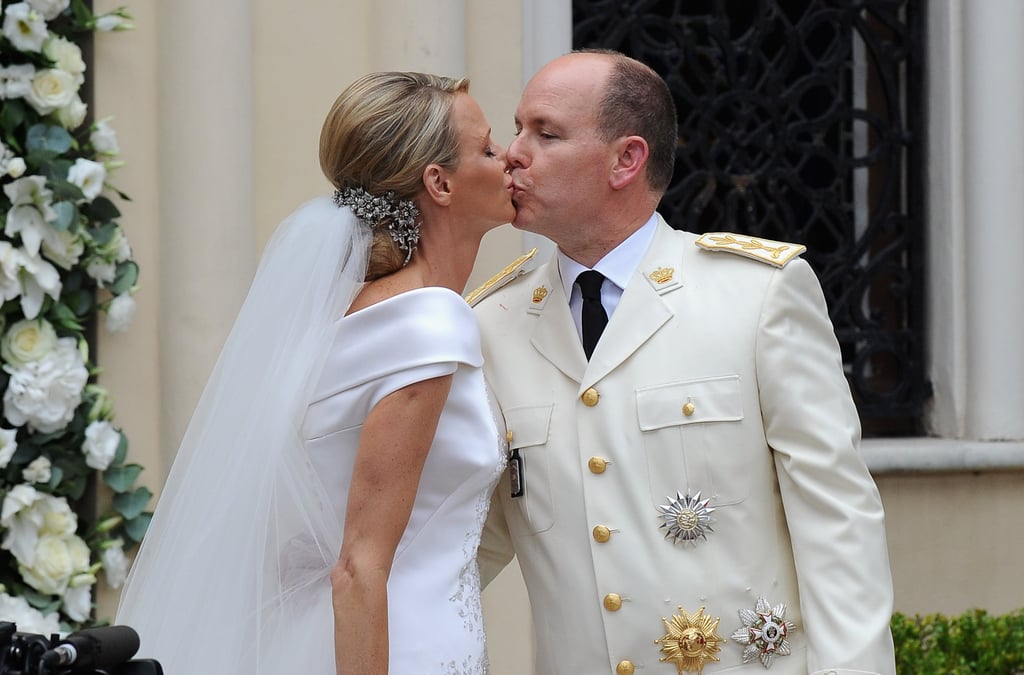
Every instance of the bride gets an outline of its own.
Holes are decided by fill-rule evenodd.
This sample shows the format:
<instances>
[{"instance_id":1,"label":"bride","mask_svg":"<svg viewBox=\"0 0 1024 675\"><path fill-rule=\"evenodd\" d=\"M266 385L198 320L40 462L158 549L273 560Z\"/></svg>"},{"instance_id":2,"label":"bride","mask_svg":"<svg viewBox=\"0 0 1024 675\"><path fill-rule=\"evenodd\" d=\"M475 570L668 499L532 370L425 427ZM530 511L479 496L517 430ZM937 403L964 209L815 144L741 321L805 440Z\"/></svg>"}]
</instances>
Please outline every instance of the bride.
<instances>
[{"instance_id":1,"label":"bride","mask_svg":"<svg viewBox=\"0 0 1024 675\"><path fill-rule=\"evenodd\" d=\"M326 118L320 140L320 163L336 192L303 205L282 223L267 246L253 282L184 437L150 527L122 595L116 622L134 627L141 637L140 657L159 659L168 675L281 674L483 674L487 669L476 550L491 493L506 461L482 376L479 336L474 314L461 297L484 233L515 218L504 152L493 140L480 106L468 95L468 81L415 73L375 73L357 80L340 95Z\"/></svg>"}]
</instances>

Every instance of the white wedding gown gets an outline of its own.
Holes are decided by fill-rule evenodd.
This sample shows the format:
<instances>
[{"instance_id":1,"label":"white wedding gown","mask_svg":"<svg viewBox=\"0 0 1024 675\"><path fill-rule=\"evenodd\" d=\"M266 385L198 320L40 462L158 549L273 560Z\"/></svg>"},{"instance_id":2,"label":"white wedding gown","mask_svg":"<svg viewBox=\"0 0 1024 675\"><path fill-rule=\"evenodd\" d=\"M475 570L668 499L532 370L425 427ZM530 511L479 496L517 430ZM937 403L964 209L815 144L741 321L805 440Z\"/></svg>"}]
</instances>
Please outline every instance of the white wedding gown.
<instances>
[{"instance_id":1,"label":"white wedding gown","mask_svg":"<svg viewBox=\"0 0 1024 675\"><path fill-rule=\"evenodd\" d=\"M394 675L480 675L488 671L476 554L492 491L505 465L503 441L498 435L483 376L480 340L475 315L459 295L445 288L429 287L403 293L339 319L339 335L347 336L330 351L302 428L313 469L320 478L339 518L343 517L363 419L381 398L409 384L453 373L453 382L422 474L411 516L396 552L388 584L390 673ZM329 598L330 586L325 582L319 591ZM332 622L332 616L320 616L321 621Z\"/></svg>"}]
</instances>

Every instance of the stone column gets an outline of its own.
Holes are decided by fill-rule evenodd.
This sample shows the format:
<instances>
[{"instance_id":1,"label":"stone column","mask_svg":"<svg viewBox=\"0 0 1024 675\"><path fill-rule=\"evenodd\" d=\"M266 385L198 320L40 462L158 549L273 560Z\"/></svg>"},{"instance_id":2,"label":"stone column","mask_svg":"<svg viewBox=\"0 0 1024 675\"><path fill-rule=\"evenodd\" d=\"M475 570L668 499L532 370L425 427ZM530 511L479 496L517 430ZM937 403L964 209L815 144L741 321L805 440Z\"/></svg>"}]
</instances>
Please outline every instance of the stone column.
<instances>
[{"instance_id":1,"label":"stone column","mask_svg":"<svg viewBox=\"0 0 1024 675\"><path fill-rule=\"evenodd\" d=\"M466 41L466 0L377 0L373 6L374 49L373 54L374 68L381 70L412 70L448 76L461 77L467 74Z\"/></svg>"},{"instance_id":2,"label":"stone column","mask_svg":"<svg viewBox=\"0 0 1024 675\"><path fill-rule=\"evenodd\" d=\"M160 314L159 327L162 407L160 436L166 471L250 282L255 266L252 200L252 88L250 3L246 0L177 0L158 3L157 20L158 31L159 179Z\"/></svg>"},{"instance_id":3,"label":"stone column","mask_svg":"<svg viewBox=\"0 0 1024 675\"><path fill-rule=\"evenodd\" d=\"M1024 32L1024 4L1016 0L989 0L985 2L963 2L963 73L965 216L963 237L966 280L966 404L965 429L967 438L986 440L1024 439L1024 354L1020 336L1024 330L1024 267L1021 263L1024 252L1024 87L1020 84L1024 65L1024 47L1019 38Z\"/></svg>"}]
</instances>

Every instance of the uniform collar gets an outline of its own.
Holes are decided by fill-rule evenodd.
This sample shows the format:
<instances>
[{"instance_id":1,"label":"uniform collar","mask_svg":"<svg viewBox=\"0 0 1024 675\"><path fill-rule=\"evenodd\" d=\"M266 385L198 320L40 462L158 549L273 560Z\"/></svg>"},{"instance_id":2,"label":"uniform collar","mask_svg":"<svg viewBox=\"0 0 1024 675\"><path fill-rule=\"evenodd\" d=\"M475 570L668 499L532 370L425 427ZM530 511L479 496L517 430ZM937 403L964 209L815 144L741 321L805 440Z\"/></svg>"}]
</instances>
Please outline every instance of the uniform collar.
<instances>
[{"instance_id":1,"label":"uniform collar","mask_svg":"<svg viewBox=\"0 0 1024 675\"><path fill-rule=\"evenodd\" d=\"M616 247L603 256L592 269L597 270L621 290L625 289L634 272L643 260L653 238L659 221L657 214L653 213L647 222ZM572 297L572 286L579 273L589 269L568 257L559 249L556 254L560 279L567 299Z\"/></svg>"}]
</instances>

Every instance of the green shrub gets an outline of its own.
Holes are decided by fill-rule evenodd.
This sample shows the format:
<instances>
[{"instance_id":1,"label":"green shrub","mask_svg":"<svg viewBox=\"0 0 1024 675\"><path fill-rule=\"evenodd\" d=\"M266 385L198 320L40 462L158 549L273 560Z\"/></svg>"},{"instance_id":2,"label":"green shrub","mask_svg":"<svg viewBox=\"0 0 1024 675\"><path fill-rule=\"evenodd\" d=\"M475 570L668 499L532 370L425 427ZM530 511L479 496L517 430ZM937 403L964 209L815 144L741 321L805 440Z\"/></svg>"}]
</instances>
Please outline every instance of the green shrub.
<instances>
[{"instance_id":1,"label":"green shrub","mask_svg":"<svg viewBox=\"0 0 1024 675\"><path fill-rule=\"evenodd\" d=\"M894 615L891 623L896 652L897 674L903 675L1024 675L1024 609L1006 615L994 616L979 608L957 616L931 615L910 617L898 613Z\"/></svg>"}]
</instances>

